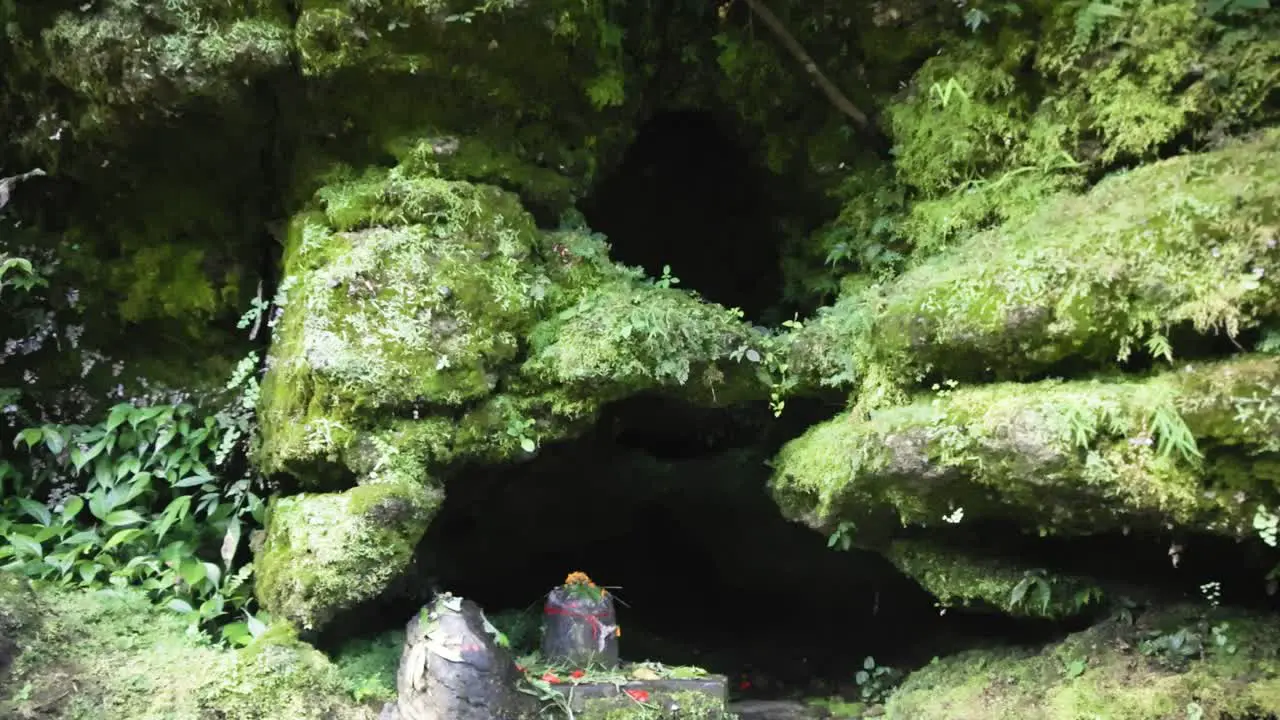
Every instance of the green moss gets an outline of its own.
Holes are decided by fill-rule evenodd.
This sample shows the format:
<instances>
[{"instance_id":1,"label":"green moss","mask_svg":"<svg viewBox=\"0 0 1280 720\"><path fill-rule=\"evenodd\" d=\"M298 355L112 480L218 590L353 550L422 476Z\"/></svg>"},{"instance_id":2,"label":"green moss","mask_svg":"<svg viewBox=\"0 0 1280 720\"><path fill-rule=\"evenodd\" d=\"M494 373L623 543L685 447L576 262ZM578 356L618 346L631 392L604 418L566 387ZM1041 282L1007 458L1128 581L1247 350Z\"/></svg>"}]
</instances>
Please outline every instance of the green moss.
<instances>
[{"instance_id":1,"label":"green moss","mask_svg":"<svg viewBox=\"0 0 1280 720\"><path fill-rule=\"evenodd\" d=\"M1078 614L1103 598L1102 591L1087 579L1046 573L1027 567L1021 567L996 559L973 554L941 544L911 540L899 540L891 543L884 554L902 573L915 580L945 607L986 606L1017 616L1049 618L1067 617Z\"/></svg>"},{"instance_id":2,"label":"green moss","mask_svg":"<svg viewBox=\"0 0 1280 720\"><path fill-rule=\"evenodd\" d=\"M339 673L324 655L310 646L297 640L296 633L286 625L276 625L250 645L236 653L223 676L205 686L199 694L203 706L216 710L226 717L257 719L319 717L356 718L373 717L373 711L343 698L345 686Z\"/></svg>"},{"instance_id":3,"label":"green moss","mask_svg":"<svg viewBox=\"0 0 1280 720\"><path fill-rule=\"evenodd\" d=\"M616 388L615 393L651 388L663 384L683 386L691 380L696 365L728 359L733 350L752 344L754 338L738 313L713 305L705 304L680 291L645 286L623 280L603 285L552 319L537 326L531 336L532 354L523 371L550 385L595 386L608 394L607 386Z\"/></svg>"},{"instance_id":4,"label":"green moss","mask_svg":"<svg viewBox=\"0 0 1280 720\"><path fill-rule=\"evenodd\" d=\"M88 8L68 9L55 15L43 29L39 42L18 43L30 55L25 61L59 84L74 98L72 123L78 136L112 132L143 117L152 119L169 115L200 98L222 102L239 97L245 83L287 66L292 40L285 3L270 0L236 6L206 0L110 0Z\"/></svg>"},{"instance_id":5,"label":"green moss","mask_svg":"<svg viewBox=\"0 0 1280 720\"><path fill-rule=\"evenodd\" d=\"M328 186L317 195L325 217L306 212L294 221L286 256L287 302L272 350L272 368L264 380L261 409L264 428L263 466L276 471L292 464L333 462L354 440L358 417L388 407L403 410L428 406L459 406L493 392L504 364L512 362L539 303L537 290L550 282L528 260L534 236L533 224L514 197L495 189L400 170L376 172Z\"/></svg>"},{"instance_id":6,"label":"green moss","mask_svg":"<svg viewBox=\"0 0 1280 720\"><path fill-rule=\"evenodd\" d=\"M1035 68L1057 89L1052 100L1041 104L1040 114L1056 119L1069 129L1074 154L1084 161L1146 160L1178 137L1210 137L1264 124L1275 117L1275 109L1264 100L1280 86L1280 76L1268 70L1280 57L1277 18L1269 13L1250 13L1241 19L1207 16L1194 0L1137 0L1119 13L1102 13L1083 0L1050 4Z\"/></svg>"},{"instance_id":7,"label":"green moss","mask_svg":"<svg viewBox=\"0 0 1280 720\"><path fill-rule=\"evenodd\" d=\"M1181 157L1110 177L1084 196L1059 196L1035 214L978 235L947 252L928 259L887 284L858 287L808 325L797 340L792 366L809 369L811 383L855 386L891 369L889 386L909 386L926 373L963 380L994 377L1004 379L1047 369L1069 359L1099 366L1144 350L1158 356L1165 352L1169 327L1188 326L1203 333L1220 332L1234 337L1280 310L1273 277L1280 267L1275 227L1280 215L1280 132L1271 131L1217 152Z\"/></svg>"},{"instance_id":8,"label":"green moss","mask_svg":"<svg viewBox=\"0 0 1280 720\"><path fill-rule=\"evenodd\" d=\"M339 720L372 719L377 713L346 698L337 674L322 654L294 639L289 629L274 628L251 646L239 652L217 648L187 633L187 621L174 613L152 606L143 594L127 591L74 592L40 590L44 618L38 633L24 632L18 636L26 651L15 664L10 681L0 689L0 716L27 717L38 708L39 717L87 720L219 717L272 720L325 716Z\"/></svg>"},{"instance_id":9,"label":"green moss","mask_svg":"<svg viewBox=\"0 0 1280 720\"><path fill-rule=\"evenodd\" d=\"M339 494L302 494L273 500L269 512L264 543L254 563L258 569L257 598L274 615L309 629L321 627L338 612L375 597L406 568L442 497L419 481L415 483L403 482L363 485Z\"/></svg>"},{"instance_id":10,"label":"green moss","mask_svg":"<svg viewBox=\"0 0 1280 720\"><path fill-rule=\"evenodd\" d=\"M764 396L753 363L738 362L755 338L738 313L699 301L694 295L645 281L640 271L612 263L604 239L581 228L540 232L514 195L490 186L446 179L431 141L410 142L399 167L356 174L340 168L316 195L315 205L292 220L286 249L283 314L277 325L259 407L264 439L257 462L269 472L291 472L312 488L336 485L377 472L412 476L467 460L500 461L530 454L529 445L570 437L587 427L603 403L640 391L667 387L709 404Z\"/></svg>"},{"instance_id":11,"label":"green moss","mask_svg":"<svg viewBox=\"0 0 1280 720\"><path fill-rule=\"evenodd\" d=\"M1114 619L1037 651L1002 649L969 651L939 660L909 676L885 705L888 720L1015 720L1030 717L1057 720L1104 718L1111 720L1145 720L1180 717L1226 718L1263 717L1280 707L1280 668L1275 664L1280 651L1280 631L1272 619L1234 613L1217 613L1212 623L1226 622L1227 641L1238 649L1233 655L1216 646L1197 610L1189 608L1173 608L1140 615L1134 626ZM1194 628L1208 648L1204 659L1191 659L1185 668L1169 668L1137 651L1152 633L1166 633L1182 627Z\"/></svg>"},{"instance_id":12,"label":"green moss","mask_svg":"<svg viewBox=\"0 0 1280 720\"><path fill-rule=\"evenodd\" d=\"M781 450L771 488L786 513L821 528L849 520L871 536L898 523L932 526L961 507L965 518L1006 519L1025 528L1071 533L1173 523L1230 535L1249 534L1252 508L1245 499L1271 504L1280 492L1280 476L1274 475L1275 420L1270 410L1255 409L1247 422L1232 422L1241 408L1270 407L1269 393L1280 384L1280 362L1270 356L1247 356L1233 360L1198 365L1140 380L1046 381L1028 384L1006 383L953 390L941 389L914 402L865 415L850 413L816 426Z\"/></svg>"},{"instance_id":13,"label":"green moss","mask_svg":"<svg viewBox=\"0 0 1280 720\"><path fill-rule=\"evenodd\" d=\"M335 654L334 663L347 690L356 701L376 700L382 702L394 702L397 696L396 677L401 657L405 634L403 630L394 630L372 638L356 640L346 644Z\"/></svg>"}]
</instances>

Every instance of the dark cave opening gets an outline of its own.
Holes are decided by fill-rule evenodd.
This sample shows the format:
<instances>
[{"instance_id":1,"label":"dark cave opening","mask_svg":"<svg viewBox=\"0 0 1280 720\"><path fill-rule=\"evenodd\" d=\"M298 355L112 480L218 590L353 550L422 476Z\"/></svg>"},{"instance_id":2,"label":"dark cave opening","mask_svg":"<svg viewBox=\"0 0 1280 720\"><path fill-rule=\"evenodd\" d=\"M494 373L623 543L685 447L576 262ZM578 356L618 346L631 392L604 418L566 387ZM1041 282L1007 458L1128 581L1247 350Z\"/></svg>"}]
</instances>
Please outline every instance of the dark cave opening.
<instances>
[{"instance_id":1,"label":"dark cave opening","mask_svg":"<svg viewBox=\"0 0 1280 720\"><path fill-rule=\"evenodd\" d=\"M994 614L937 611L933 598L876 553L830 549L823 535L784 519L765 488L771 470L765 463L794 430L827 409L798 406L790 423L775 420L765 404L713 411L691 407L674 399L651 396L630 399L609 408L593 433L575 440L542 447L535 459L515 465L472 467L449 481L445 503L422 542L417 565L398 599L390 593L379 604L333 624L363 635L399 627L417 608L428 586L474 599L492 616L523 611L540 620L543 597L571 571L583 570L617 596L623 660L695 665L730 676L734 696L777 698L836 693L857 694L854 676L868 655L880 664L904 670L922 666L933 657L986 643L1043 642L1063 634L1060 624L1019 621Z\"/></svg>"},{"instance_id":2,"label":"dark cave opening","mask_svg":"<svg viewBox=\"0 0 1280 720\"><path fill-rule=\"evenodd\" d=\"M761 319L781 296L782 276L779 253L783 238L778 222L785 193L780 180L765 170L714 113L702 111L673 111L658 113L643 125L617 167L579 205L589 225L609 238L613 257L624 264L643 267L650 276L659 277L668 265L680 288L694 290L710 301L742 309L750 319Z\"/></svg>"},{"instance_id":3,"label":"dark cave opening","mask_svg":"<svg viewBox=\"0 0 1280 720\"><path fill-rule=\"evenodd\" d=\"M857 699L856 673L865 658L906 673L940 657L979 647L1041 646L1086 628L1116 609L1106 604L1062 621L1017 619L992 608L950 608L941 613L933 597L876 552L832 550L822 534L784 519L767 491L768 459L803 428L830 416L833 409L818 401L798 401L778 420L763 403L716 409L698 408L666 396L648 395L613 403L586 437L543 446L534 458L523 463L468 467L448 481L445 503L422 541L414 566L398 588L336 620L318 644L333 649L352 636L400 629L433 591L446 590L478 602L492 618L521 614L536 628L546 593L573 571L584 571L617 596L623 660L698 666L729 677L734 698L787 699L838 694ZM1203 604L1202 583L1220 581L1224 605L1266 610L1277 606L1264 587L1266 552L1242 554L1233 541L1204 537L1175 537L1133 533L1080 538L1028 536L1013 526L977 522L927 530L929 541L1022 566L1083 575L1101 580L1111 602L1128 597L1141 607L1184 602ZM1173 541L1186 548L1177 568L1171 564L1167 550Z\"/></svg>"}]
</instances>

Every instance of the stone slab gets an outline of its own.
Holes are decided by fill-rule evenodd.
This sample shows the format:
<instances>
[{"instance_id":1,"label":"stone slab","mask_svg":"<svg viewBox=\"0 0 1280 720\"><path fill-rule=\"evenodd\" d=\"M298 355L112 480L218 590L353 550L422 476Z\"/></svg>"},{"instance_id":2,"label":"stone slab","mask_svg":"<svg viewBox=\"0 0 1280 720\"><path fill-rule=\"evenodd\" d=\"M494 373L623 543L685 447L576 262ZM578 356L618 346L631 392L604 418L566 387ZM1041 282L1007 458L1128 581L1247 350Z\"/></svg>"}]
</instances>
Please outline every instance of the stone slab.
<instances>
[{"instance_id":1,"label":"stone slab","mask_svg":"<svg viewBox=\"0 0 1280 720\"><path fill-rule=\"evenodd\" d=\"M723 675L708 675L697 679L637 680L622 684L604 683L584 683L555 686L555 690L565 697L577 717L586 720L628 707L640 707L628 692L648 693L644 704L660 708L666 718L693 717L713 720L723 714L728 698L728 680Z\"/></svg>"}]
</instances>

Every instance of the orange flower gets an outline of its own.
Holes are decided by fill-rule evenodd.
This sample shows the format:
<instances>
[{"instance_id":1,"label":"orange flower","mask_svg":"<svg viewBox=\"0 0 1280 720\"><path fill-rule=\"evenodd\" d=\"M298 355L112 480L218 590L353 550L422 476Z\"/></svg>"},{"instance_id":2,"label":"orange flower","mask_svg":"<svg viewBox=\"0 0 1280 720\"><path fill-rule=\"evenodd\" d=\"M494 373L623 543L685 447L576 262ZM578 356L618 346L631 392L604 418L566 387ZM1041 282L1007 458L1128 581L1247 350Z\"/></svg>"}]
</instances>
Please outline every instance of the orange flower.
<instances>
[{"instance_id":1,"label":"orange flower","mask_svg":"<svg viewBox=\"0 0 1280 720\"><path fill-rule=\"evenodd\" d=\"M624 692L638 703L643 703L648 702L650 695L648 691L641 689L628 689Z\"/></svg>"},{"instance_id":2,"label":"orange flower","mask_svg":"<svg viewBox=\"0 0 1280 720\"><path fill-rule=\"evenodd\" d=\"M562 682L555 674L550 672L545 672L541 678L544 681L553 684L558 684Z\"/></svg>"},{"instance_id":3,"label":"orange flower","mask_svg":"<svg viewBox=\"0 0 1280 720\"><path fill-rule=\"evenodd\" d=\"M584 671L580 670L575 670L570 673L571 678L577 679L581 678L585 675Z\"/></svg>"},{"instance_id":4,"label":"orange flower","mask_svg":"<svg viewBox=\"0 0 1280 720\"><path fill-rule=\"evenodd\" d=\"M616 626L618 627L615 627L615 637L619 637L620 639L621 634L621 630L620 626Z\"/></svg>"},{"instance_id":5,"label":"orange flower","mask_svg":"<svg viewBox=\"0 0 1280 720\"><path fill-rule=\"evenodd\" d=\"M580 584L594 587L594 582L590 579L588 575L580 571L574 571L567 576L564 584L569 585Z\"/></svg>"}]
</instances>

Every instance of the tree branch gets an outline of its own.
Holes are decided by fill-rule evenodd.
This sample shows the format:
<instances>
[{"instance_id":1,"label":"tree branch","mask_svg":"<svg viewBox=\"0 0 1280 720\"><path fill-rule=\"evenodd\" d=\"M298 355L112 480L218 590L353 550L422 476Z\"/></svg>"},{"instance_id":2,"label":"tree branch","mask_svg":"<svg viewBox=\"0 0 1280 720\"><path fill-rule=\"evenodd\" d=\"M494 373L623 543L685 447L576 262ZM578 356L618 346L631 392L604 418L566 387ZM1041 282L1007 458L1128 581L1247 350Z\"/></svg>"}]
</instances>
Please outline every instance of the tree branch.
<instances>
[{"instance_id":1,"label":"tree branch","mask_svg":"<svg viewBox=\"0 0 1280 720\"><path fill-rule=\"evenodd\" d=\"M815 62L782 23L761 0L745 0L748 6L779 39L787 49L804 67L833 105L841 112L850 118L860 127L866 129L871 127L868 116L855 106L833 82L820 70Z\"/></svg>"}]
</instances>

